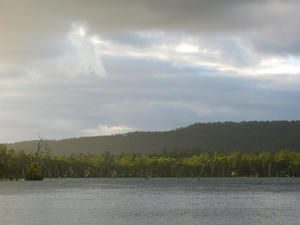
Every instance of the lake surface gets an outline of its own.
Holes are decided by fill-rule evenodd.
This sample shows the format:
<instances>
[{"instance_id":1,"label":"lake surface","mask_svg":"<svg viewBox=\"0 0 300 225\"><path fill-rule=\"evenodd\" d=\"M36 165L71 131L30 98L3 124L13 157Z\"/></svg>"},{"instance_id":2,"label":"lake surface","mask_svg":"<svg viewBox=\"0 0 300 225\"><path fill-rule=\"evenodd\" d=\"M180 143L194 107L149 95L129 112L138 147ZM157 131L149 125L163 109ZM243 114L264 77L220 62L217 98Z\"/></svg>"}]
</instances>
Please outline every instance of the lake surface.
<instances>
[{"instance_id":1,"label":"lake surface","mask_svg":"<svg viewBox=\"0 0 300 225\"><path fill-rule=\"evenodd\" d=\"M47 179L43 181L0 181L0 225L110 225L147 225L151 224L164 225L197 225L256 225L260 224L271 225L300 225L300 179L274 178L214 178L192 179L128 179L122 178L104 179L92 179Z\"/></svg>"}]
</instances>

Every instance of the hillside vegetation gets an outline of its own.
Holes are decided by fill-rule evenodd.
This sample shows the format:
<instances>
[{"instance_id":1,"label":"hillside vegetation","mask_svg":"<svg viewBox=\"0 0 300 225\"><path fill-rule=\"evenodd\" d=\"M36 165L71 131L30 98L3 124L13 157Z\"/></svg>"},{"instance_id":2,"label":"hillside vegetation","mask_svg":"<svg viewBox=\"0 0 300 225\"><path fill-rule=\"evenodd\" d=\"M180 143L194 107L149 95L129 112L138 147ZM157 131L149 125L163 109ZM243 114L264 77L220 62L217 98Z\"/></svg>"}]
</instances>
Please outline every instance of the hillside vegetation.
<instances>
[{"instance_id":1,"label":"hillside vegetation","mask_svg":"<svg viewBox=\"0 0 300 225\"><path fill-rule=\"evenodd\" d=\"M190 126L169 131L161 132L134 132L125 134L108 136L85 137L57 140L49 140L48 144L51 150L54 155L62 155L81 154L79 153L98 155L108 152L113 154L128 153L133 153L146 154L177 149L194 149L195 151L216 152L231 152L236 150L243 153L247 153L261 150L275 152L285 149L290 149L297 152L300 152L300 121L253 121L249 122L241 122L237 123L233 122L201 123L197 123ZM6 145L10 148L17 150L23 150L26 152L36 151L37 141L27 141Z\"/></svg>"}]
</instances>

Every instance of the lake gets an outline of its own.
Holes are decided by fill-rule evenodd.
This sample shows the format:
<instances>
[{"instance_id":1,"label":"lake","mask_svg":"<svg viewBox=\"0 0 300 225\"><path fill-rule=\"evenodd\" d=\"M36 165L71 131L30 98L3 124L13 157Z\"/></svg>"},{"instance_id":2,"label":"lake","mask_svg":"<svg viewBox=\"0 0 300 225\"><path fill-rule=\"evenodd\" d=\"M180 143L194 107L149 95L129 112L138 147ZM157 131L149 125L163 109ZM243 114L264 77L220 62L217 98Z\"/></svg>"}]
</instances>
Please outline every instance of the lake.
<instances>
[{"instance_id":1,"label":"lake","mask_svg":"<svg viewBox=\"0 0 300 225\"><path fill-rule=\"evenodd\" d=\"M89 179L46 179L42 181L0 181L0 225L110 225L148 225L152 224L163 225L197 225L256 225L260 224L273 225L293 225L300 224L300 179L286 178L212 178L190 179L163 178L155 179L111 178Z\"/></svg>"}]
</instances>

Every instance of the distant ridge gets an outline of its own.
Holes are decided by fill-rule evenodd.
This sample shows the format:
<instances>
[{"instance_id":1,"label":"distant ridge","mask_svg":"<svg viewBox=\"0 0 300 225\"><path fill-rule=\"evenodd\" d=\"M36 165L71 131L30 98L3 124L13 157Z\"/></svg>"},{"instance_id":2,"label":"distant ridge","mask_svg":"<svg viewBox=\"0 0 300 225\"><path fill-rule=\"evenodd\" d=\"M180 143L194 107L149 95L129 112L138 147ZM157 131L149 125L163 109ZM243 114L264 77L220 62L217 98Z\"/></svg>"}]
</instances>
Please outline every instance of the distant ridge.
<instances>
[{"instance_id":1,"label":"distant ridge","mask_svg":"<svg viewBox=\"0 0 300 225\"><path fill-rule=\"evenodd\" d=\"M203 123L197 123L183 128L179 128L175 130L160 132L135 132L124 134L106 136L84 137L59 140L50 140L48 143L54 155L86 154L102 154L107 151L116 154L128 152L133 153L147 154L163 150L172 150L176 148L183 149L187 149L196 148L205 151L217 151L230 152L236 150L243 152L251 152L257 150L273 151L274 152L287 148L296 151L300 152L300 121L251 121L247 122L225 122ZM23 150L27 152L36 151L37 141L26 141L12 144L8 144L8 147L17 150Z\"/></svg>"}]
</instances>

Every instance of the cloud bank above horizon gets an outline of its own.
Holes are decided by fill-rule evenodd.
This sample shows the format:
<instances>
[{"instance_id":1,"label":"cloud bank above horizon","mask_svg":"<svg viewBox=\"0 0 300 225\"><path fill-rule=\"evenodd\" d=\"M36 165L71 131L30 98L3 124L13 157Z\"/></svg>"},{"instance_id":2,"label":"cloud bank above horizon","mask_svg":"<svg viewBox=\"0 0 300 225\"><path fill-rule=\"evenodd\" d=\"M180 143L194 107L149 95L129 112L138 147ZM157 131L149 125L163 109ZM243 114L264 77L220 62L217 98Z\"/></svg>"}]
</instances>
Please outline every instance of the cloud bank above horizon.
<instances>
[{"instance_id":1,"label":"cloud bank above horizon","mask_svg":"<svg viewBox=\"0 0 300 225\"><path fill-rule=\"evenodd\" d=\"M60 138L121 133L138 130L168 130L198 122L258 120L299 120L300 100L300 2L295 0L231 0L227 1L207 0L174 0L154 1L140 0L99 1L61 0L46 1L30 0L2 0L0 7L0 142L9 142L36 139L39 133L48 138Z\"/></svg>"}]
</instances>

